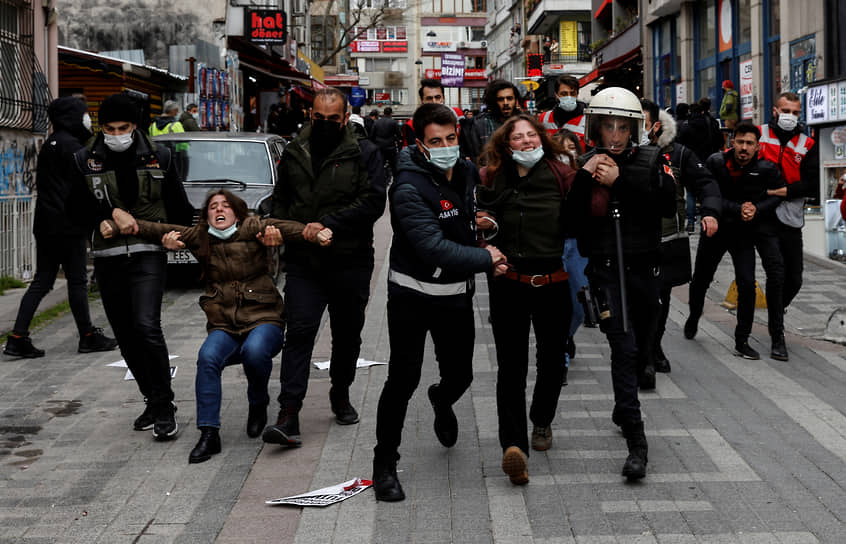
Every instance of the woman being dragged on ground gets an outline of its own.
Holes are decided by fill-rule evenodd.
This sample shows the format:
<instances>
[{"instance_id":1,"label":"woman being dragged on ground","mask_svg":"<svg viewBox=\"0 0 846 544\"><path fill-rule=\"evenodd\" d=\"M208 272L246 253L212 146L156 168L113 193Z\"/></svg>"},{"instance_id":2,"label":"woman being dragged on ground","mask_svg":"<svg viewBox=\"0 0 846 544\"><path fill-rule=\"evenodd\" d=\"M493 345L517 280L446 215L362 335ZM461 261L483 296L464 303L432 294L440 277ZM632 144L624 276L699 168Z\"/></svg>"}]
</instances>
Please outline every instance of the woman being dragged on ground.
<instances>
[{"instance_id":1,"label":"woman being dragged on ground","mask_svg":"<svg viewBox=\"0 0 846 544\"><path fill-rule=\"evenodd\" d=\"M557 158L567 153L560 144L552 140L540 123L531 116L522 114L510 118L493 135L483 151L488 165L477 191L477 226L484 231L495 225L495 235L486 234L507 258L509 270L500 278L489 278L490 312L498 366L496 393L500 443L503 450L502 468L514 485L528 483L527 460L529 449L526 407L526 390L529 359L529 341L530 325L534 328L537 347L536 362L537 372L528 419L533 423L531 447L542 452L552 445L552 425L561 388L566 376L565 358L572 310L567 272L563 269L562 260L566 235L562 205L575 172Z\"/></svg>"},{"instance_id":2,"label":"woman being dragged on ground","mask_svg":"<svg viewBox=\"0 0 846 544\"><path fill-rule=\"evenodd\" d=\"M138 220L138 236L160 242L168 249L188 248L200 263L205 290L198 303L206 314L208 335L198 354L196 380L197 426L201 432L200 439L189 455L189 463L201 463L222 450L220 438L221 374L226 365L242 363L248 381L247 396L249 404L247 434L252 438L260 435L266 423L266 412L269 401L268 384L272 369L272 358L280 352L283 342L283 300L268 272L268 252L262 239L276 227L285 239L302 241L304 225L297 222L248 216L246 202L228 191L222 189L209 193L202 208L205 212L196 226L192 227L149 222ZM100 232L107 238L119 232L112 221L103 221ZM332 233L328 228L318 234L317 241L322 245L330 245Z\"/></svg>"}]
</instances>

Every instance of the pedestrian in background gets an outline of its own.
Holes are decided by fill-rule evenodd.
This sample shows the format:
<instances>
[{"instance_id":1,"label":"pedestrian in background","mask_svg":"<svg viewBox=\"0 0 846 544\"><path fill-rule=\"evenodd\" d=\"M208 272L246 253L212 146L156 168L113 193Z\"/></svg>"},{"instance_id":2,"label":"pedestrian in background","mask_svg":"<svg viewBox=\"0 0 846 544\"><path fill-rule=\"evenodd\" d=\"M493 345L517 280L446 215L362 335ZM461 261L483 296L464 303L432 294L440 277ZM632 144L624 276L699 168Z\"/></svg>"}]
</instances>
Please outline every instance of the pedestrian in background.
<instances>
[{"instance_id":1,"label":"pedestrian in background","mask_svg":"<svg viewBox=\"0 0 846 544\"><path fill-rule=\"evenodd\" d=\"M468 161L460 158L456 115L443 104L430 103L417 108L413 120L418 133L416 144L405 148L400 154L397 178L390 191L391 218L394 231L390 254L387 313L390 348L388 375L378 402L376 430L377 444L374 449L373 480L377 501L399 501L406 498L396 472L403 427L409 402L420 381L427 332L432 335L441 381L430 386L427 393L435 413L434 428L436 436L443 446L452 447L458 439L458 422L452 406L471 385L475 329L472 302L475 274L480 272L503 273L506 259L496 247L477 248L473 223L475 212L473 193L479 179L477 169Z\"/></svg>"},{"instance_id":2,"label":"pedestrian in background","mask_svg":"<svg viewBox=\"0 0 846 544\"><path fill-rule=\"evenodd\" d=\"M90 317L87 293L87 228L72 223L66 209L73 187L73 154L84 146L85 141L91 137L91 121L86 103L74 96L55 99L49 106L47 112L54 131L42 146L37 161L36 184L37 197L32 231L36 240L36 265L34 278L21 300L14 326L5 346L3 353L10 356L32 358L44 356L45 352L34 346L29 335L30 324L41 301L53 287L60 265L68 283L68 300L79 334L78 352L83 353L114 350L117 346L117 341L104 335L102 330L93 326Z\"/></svg>"},{"instance_id":3,"label":"pedestrian in background","mask_svg":"<svg viewBox=\"0 0 846 544\"><path fill-rule=\"evenodd\" d=\"M728 130L732 132L738 121L738 109L739 103L738 94L734 87L732 80L724 80L722 83L722 89L724 94L721 103L719 111L719 116Z\"/></svg>"},{"instance_id":4,"label":"pedestrian in background","mask_svg":"<svg viewBox=\"0 0 846 544\"><path fill-rule=\"evenodd\" d=\"M491 321L497 354L497 407L500 445L503 451L502 468L514 485L528 484L527 458L529 451L525 392L528 369L530 325L534 330L537 347L537 375L528 419L532 420L531 447L539 452L552 446L552 425L562 384L566 379L567 336L561 331L569 331L572 311L568 275L561 262L567 233L563 203L575 172L556 158L565 150L548 135L542 124L529 114L519 114L506 120L487 143L482 158L486 165L483 183L477 190L477 226L487 229L496 224L496 230L492 238L508 260L508 269L501 278L491 278L489 284Z\"/></svg>"},{"instance_id":5,"label":"pedestrian in background","mask_svg":"<svg viewBox=\"0 0 846 544\"><path fill-rule=\"evenodd\" d=\"M92 253L95 271L103 306L124 358L146 402L146 409L134 422L135 430L151 430L155 439L174 438L178 432L168 353L160 321L161 305L165 284L166 254L161 246L138 237L137 219L190 225L194 211L189 202L168 148L153 143L137 126L139 111L135 102L127 93L108 96L101 104L98 115L101 131L74 155L75 169L80 178L76 184L78 204L74 204L74 211L81 222L96 230L92 238ZM106 219L114 220L121 234L107 240L99 232L99 224Z\"/></svg>"},{"instance_id":6,"label":"pedestrian in background","mask_svg":"<svg viewBox=\"0 0 846 544\"><path fill-rule=\"evenodd\" d=\"M370 140L377 146L381 154L388 164L394 176L396 173L396 165L398 149L402 146L402 133L398 123L392 116L392 108L386 107L383 112L383 116L374 123L372 130L368 132Z\"/></svg>"},{"instance_id":7,"label":"pedestrian in background","mask_svg":"<svg viewBox=\"0 0 846 544\"><path fill-rule=\"evenodd\" d=\"M179 112L179 105L174 101L168 100L164 104L162 110L162 115L155 118L153 123L149 127L149 136L154 137L163 134L178 133L185 132L183 125L178 121L176 116Z\"/></svg>"},{"instance_id":8,"label":"pedestrian in background","mask_svg":"<svg viewBox=\"0 0 846 544\"><path fill-rule=\"evenodd\" d=\"M555 80L556 90L555 96L557 104L549 111L542 113L539 118L544 127L550 135L554 135L560 130L565 129L576 134L579 140L579 147L584 149L585 145L584 134L584 109L586 104L578 100L580 86L578 78L568 75L559 75Z\"/></svg>"},{"instance_id":9,"label":"pedestrian in background","mask_svg":"<svg viewBox=\"0 0 846 544\"><path fill-rule=\"evenodd\" d=\"M315 242L319 233L329 229L332 233L332 245L325 247L302 243L287 244L285 253L286 267L285 299L287 324L280 375L281 390L278 398L280 409L276 424L267 427L262 435L265 442L298 447L301 441L298 417L307 391L312 352L324 311L328 308L332 340L329 372L332 385L329 395L330 405L338 423L344 425L358 423L359 417L349 398L349 388L354 380L374 264L373 225L384 213L386 185L384 161L378 150L359 141L349 127L346 96L332 87L316 91L310 122L286 148L278 167L278 179L273 195L272 217L300 222L306 225L302 235L305 242Z\"/></svg>"},{"instance_id":10,"label":"pedestrian in background","mask_svg":"<svg viewBox=\"0 0 846 544\"><path fill-rule=\"evenodd\" d=\"M180 115L179 120L185 132L197 131L201 131L199 124L199 111L198 106L194 103L189 103L186 107L184 112Z\"/></svg>"},{"instance_id":11,"label":"pedestrian in background","mask_svg":"<svg viewBox=\"0 0 846 544\"><path fill-rule=\"evenodd\" d=\"M475 117L471 128L466 133L465 151L469 159L474 162L478 161L485 145L494 132L510 117L520 112L519 91L513 83L505 80L494 80L486 88L483 100L485 107L484 112Z\"/></svg>"}]
</instances>

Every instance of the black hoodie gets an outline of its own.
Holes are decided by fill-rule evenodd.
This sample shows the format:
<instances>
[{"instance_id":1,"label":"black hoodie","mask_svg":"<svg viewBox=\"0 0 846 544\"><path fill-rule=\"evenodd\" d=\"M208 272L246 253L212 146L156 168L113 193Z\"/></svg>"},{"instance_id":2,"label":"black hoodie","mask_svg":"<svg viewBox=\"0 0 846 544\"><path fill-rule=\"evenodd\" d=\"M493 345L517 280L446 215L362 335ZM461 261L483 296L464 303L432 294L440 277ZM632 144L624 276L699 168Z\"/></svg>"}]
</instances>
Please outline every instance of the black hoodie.
<instances>
[{"instance_id":1,"label":"black hoodie","mask_svg":"<svg viewBox=\"0 0 846 544\"><path fill-rule=\"evenodd\" d=\"M82 100L72 97L63 97L55 100L48 106L48 115L54 131L44 143L38 156L36 179L37 196L33 231L36 236L46 235L86 236L85 229L72 223L67 216L65 204L69 199L73 182L70 173L74 171L71 160L73 153L80 149L92 134L85 128L82 121L88 107Z\"/></svg>"}]
</instances>

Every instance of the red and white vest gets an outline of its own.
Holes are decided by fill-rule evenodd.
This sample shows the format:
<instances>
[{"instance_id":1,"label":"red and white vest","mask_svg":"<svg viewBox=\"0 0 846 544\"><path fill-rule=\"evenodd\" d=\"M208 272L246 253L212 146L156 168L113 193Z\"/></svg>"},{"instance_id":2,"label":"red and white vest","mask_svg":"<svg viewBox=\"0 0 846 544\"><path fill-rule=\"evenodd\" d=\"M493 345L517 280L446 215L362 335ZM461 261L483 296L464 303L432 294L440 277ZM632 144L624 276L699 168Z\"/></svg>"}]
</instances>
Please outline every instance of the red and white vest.
<instances>
[{"instance_id":1,"label":"red and white vest","mask_svg":"<svg viewBox=\"0 0 846 544\"><path fill-rule=\"evenodd\" d=\"M560 127L555 123L553 115L554 109L540 114L539 120L547 131L549 135L554 135L559 129L566 129L576 134L584 150L585 144L584 132L585 130L585 116L581 115L573 118Z\"/></svg>"},{"instance_id":2,"label":"red and white vest","mask_svg":"<svg viewBox=\"0 0 846 544\"><path fill-rule=\"evenodd\" d=\"M815 143L813 139L802 133L795 135L783 148L778 138L768 125L760 125L761 135L759 142L761 158L772 161L778 165L787 184L792 184L800 179L800 163Z\"/></svg>"}]
</instances>

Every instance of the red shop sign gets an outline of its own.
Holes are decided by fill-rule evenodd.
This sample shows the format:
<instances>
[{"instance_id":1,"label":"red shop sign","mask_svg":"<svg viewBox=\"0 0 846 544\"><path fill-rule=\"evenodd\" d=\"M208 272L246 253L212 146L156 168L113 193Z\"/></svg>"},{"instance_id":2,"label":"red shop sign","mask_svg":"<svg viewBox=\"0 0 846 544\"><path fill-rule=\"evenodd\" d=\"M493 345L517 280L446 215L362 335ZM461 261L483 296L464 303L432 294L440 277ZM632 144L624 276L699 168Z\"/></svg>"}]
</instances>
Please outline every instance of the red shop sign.
<instances>
[{"instance_id":1,"label":"red shop sign","mask_svg":"<svg viewBox=\"0 0 846 544\"><path fill-rule=\"evenodd\" d=\"M383 53L408 53L408 41L385 41L381 42L382 48Z\"/></svg>"}]
</instances>

